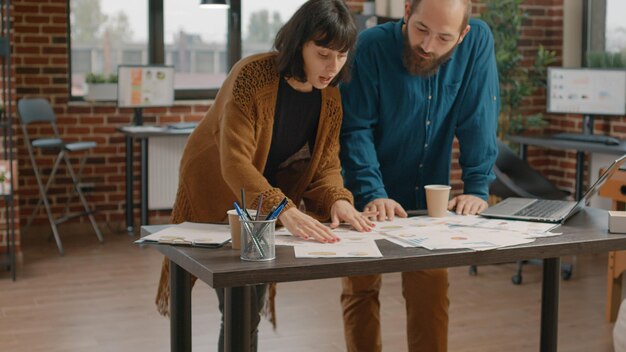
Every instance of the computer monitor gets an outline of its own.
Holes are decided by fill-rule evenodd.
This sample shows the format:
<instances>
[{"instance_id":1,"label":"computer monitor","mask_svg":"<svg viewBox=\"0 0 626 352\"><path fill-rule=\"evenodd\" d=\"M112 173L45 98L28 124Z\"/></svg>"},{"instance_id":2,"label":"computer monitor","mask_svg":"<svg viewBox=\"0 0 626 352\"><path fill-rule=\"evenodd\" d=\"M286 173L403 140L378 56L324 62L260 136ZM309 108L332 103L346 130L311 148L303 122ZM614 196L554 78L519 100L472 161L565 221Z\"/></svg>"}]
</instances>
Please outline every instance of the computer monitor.
<instances>
[{"instance_id":1,"label":"computer monitor","mask_svg":"<svg viewBox=\"0 0 626 352\"><path fill-rule=\"evenodd\" d=\"M568 113L590 115L611 115L622 116L626 115L626 70L622 69L571 68L548 67L547 98L547 113Z\"/></svg>"},{"instance_id":2,"label":"computer monitor","mask_svg":"<svg viewBox=\"0 0 626 352\"><path fill-rule=\"evenodd\" d=\"M132 107L137 108L146 107L169 106L173 105L174 101L174 66L142 65L124 65L118 67L118 107Z\"/></svg>"}]
</instances>

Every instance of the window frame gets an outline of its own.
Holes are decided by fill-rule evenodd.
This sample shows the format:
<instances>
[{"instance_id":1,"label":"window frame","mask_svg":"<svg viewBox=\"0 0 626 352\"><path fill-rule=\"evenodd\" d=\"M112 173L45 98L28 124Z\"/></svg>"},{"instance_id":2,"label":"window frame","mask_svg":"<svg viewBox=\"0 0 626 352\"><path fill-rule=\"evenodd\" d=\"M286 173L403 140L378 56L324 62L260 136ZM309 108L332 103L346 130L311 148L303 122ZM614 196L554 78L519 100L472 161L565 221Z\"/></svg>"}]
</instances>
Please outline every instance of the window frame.
<instances>
[{"instance_id":1,"label":"window frame","mask_svg":"<svg viewBox=\"0 0 626 352\"><path fill-rule=\"evenodd\" d=\"M164 0L147 0L148 4L148 65L165 65L164 17ZM242 0L229 0L230 6L227 13L228 18L227 25L227 70L230 71L234 64L241 59L242 52L241 23L241 6ZM218 87L213 89L175 89L174 96L174 100L197 100L214 99L219 89ZM68 65L70 77L68 81L68 92L70 101L84 101L84 96L72 96L72 48L70 14L70 0L66 0L66 4L68 25L67 27L68 49Z\"/></svg>"}]
</instances>

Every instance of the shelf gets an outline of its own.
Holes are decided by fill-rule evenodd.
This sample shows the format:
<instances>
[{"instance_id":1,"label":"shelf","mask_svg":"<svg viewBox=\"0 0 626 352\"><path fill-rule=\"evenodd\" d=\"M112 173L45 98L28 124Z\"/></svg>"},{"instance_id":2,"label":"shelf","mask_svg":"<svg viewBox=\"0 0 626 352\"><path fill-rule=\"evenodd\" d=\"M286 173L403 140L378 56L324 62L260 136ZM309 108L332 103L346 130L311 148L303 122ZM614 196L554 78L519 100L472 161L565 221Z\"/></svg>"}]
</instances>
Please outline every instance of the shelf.
<instances>
[{"instance_id":1,"label":"shelf","mask_svg":"<svg viewBox=\"0 0 626 352\"><path fill-rule=\"evenodd\" d=\"M11 92L13 88L13 83L11 77L12 71L7 68L11 63L11 33L12 15L9 17L11 5L11 0L0 0L0 69L0 74L5 74L6 76L0 77L2 82L2 89L6 92ZM15 281L16 277L15 266L15 237L14 218L9 218L9 216L15 216L13 209L15 196L11 191L7 194L0 194L0 199L4 199L7 209L6 218L0 225L5 233L5 241L1 244L8 246L0 251L0 268L10 270L12 279ZM0 138L9 138L14 141L15 136L12 132L12 123L13 113L9 114L7 109L0 114L0 129L3 133ZM5 151L0 148L9 163L15 163L15 158L13 147L13 143L8 143L11 149ZM5 94L0 97L2 106L12 106L13 101L5 101L10 97L14 99L10 94ZM16 165L8 164L15 167L5 168L10 180L14 180ZM7 143L3 140L3 146L7 148Z\"/></svg>"}]
</instances>

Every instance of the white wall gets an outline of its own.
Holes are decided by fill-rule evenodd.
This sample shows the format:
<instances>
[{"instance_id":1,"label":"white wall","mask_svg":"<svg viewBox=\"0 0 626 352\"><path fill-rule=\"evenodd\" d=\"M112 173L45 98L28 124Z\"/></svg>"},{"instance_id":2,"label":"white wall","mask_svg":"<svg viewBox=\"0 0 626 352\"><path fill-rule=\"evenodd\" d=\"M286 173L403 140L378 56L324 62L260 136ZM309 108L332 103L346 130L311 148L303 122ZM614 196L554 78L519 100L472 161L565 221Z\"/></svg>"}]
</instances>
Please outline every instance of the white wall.
<instances>
[{"instance_id":1,"label":"white wall","mask_svg":"<svg viewBox=\"0 0 626 352\"><path fill-rule=\"evenodd\" d=\"M564 3L563 40L563 67L581 67L582 46L583 14L583 0L566 0Z\"/></svg>"}]
</instances>

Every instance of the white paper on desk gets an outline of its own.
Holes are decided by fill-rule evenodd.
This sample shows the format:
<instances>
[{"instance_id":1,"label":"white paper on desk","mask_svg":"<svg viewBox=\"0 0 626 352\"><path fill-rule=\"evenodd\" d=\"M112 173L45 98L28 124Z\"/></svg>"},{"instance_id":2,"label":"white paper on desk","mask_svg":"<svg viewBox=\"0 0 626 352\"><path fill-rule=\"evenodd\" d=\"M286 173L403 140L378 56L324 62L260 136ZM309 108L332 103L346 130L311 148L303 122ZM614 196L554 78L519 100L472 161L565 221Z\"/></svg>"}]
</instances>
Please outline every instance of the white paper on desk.
<instances>
[{"instance_id":1,"label":"white paper on desk","mask_svg":"<svg viewBox=\"0 0 626 352\"><path fill-rule=\"evenodd\" d=\"M342 241L335 243L324 244L320 243L308 243L305 245L295 245L294 248L295 258L327 258L358 257L364 258L371 257L382 257L382 254L374 241L366 240L367 241L354 242Z\"/></svg>"},{"instance_id":2,"label":"white paper on desk","mask_svg":"<svg viewBox=\"0 0 626 352\"><path fill-rule=\"evenodd\" d=\"M335 243L345 245L349 245L349 243L357 243L373 241L386 238L387 237L374 233L360 232L353 230L343 229L339 230L334 228L333 233L341 240ZM293 236L288 232L275 236L275 245L290 246L305 246L309 244L323 244L310 237L308 240Z\"/></svg>"},{"instance_id":3,"label":"white paper on desk","mask_svg":"<svg viewBox=\"0 0 626 352\"><path fill-rule=\"evenodd\" d=\"M443 226L425 228L421 231L409 230L391 231L387 233L390 241L405 247L423 247L431 250L438 249L461 249L465 248L479 250L483 250L528 243L533 242L534 238L528 238L523 234L512 231L506 231L494 229L487 229L468 227L463 227L447 228Z\"/></svg>"},{"instance_id":4,"label":"white paper on desk","mask_svg":"<svg viewBox=\"0 0 626 352\"><path fill-rule=\"evenodd\" d=\"M481 218L481 220L472 226L478 227L520 232L536 234L542 234L551 230L560 225L560 224L523 221L516 220L494 219L489 219Z\"/></svg>"},{"instance_id":5,"label":"white paper on desk","mask_svg":"<svg viewBox=\"0 0 626 352\"><path fill-rule=\"evenodd\" d=\"M453 226L473 226L479 222L483 219L475 215L458 215L452 212L448 212L445 217L432 217L424 216L414 217L398 220L401 222L406 222L408 226L415 227L425 227L438 225Z\"/></svg>"},{"instance_id":6,"label":"white paper on desk","mask_svg":"<svg viewBox=\"0 0 626 352\"><path fill-rule=\"evenodd\" d=\"M459 226L471 226L483 220L476 216L471 216L457 215L449 211L447 216L438 218L425 216L406 218L402 218L396 217L392 220L375 222L376 225L372 231L384 234L390 231L418 228L425 228L437 226L444 226L448 227Z\"/></svg>"},{"instance_id":7,"label":"white paper on desk","mask_svg":"<svg viewBox=\"0 0 626 352\"><path fill-rule=\"evenodd\" d=\"M383 233L390 231L420 227L445 226L451 228L459 226L470 227L488 228L527 233L544 233L558 226L558 224L545 223L514 220L489 219L475 215L458 215L449 211L447 216L437 218L425 216L406 218L396 218L390 221L376 222L377 226L374 230Z\"/></svg>"},{"instance_id":8,"label":"white paper on desk","mask_svg":"<svg viewBox=\"0 0 626 352\"><path fill-rule=\"evenodd\" d=\"M166 130L166 128L165 127L157 126L143 125L141 126L125 126L120 129L124 131L132 133L149 132L161 132Z\"/></svg>"},{"instance_id":9,"label":"white paper on desk","mask_svg":"<svg viewBox=\"0 0 626 352\"><path fill-rule=\"evenodd\" d=\"M140 243L145 241L150 242L154 242L178 244L191 244L195 243L208 244L220 244L228 241L231 237L228 225L214 224L183 222L183 223L171 226L156 232L135 242Z\"/></svg>"},{"instance_id":10,"label":"white paper on desk","mask_svg":"<svg viewBox=\"0 0 626 352\"><path fill-rule=\"evenodd\" d=\"M360 232L355 230L348 225L343 224L336 228L331 230L332 233L338 237L342 238L347 237L361 236L365 236L369 239L374 240L383 239L384 237L379 232L374 229L370 232ZM283 227L275 230L275 239L276 245L291 245L300 241L305 241L298 238L294 240L284 238L287 237L293 237L292 234L285 228Z\"/></svg>"},{"instance_id":11,"label":"white paper on desk","mask_svg":"<svg viewBox=\"0 0 626 352\"><path fill-rule=\"evenodd\" d=\"M533 233L527 234L527 237L530 238L540 238L558 236L564 234L560 232L557 233L553 232L545 232L543 233Z\"/></svg>"},{"instance_id":12,"label":"white paper on desk","mask_svg":"<svg viewBox=\"0 0 626 352\"><path fill-rule=\"evenodd\" d=\"M385 239L391 242L399 245L403 247L423 247L423 242L431 239L440 237L440 234L449 232L449 227L442 225L433 225L426 227L409 227L398 230L389 231L384 234Z\"/></svg>"}]
</instances>

